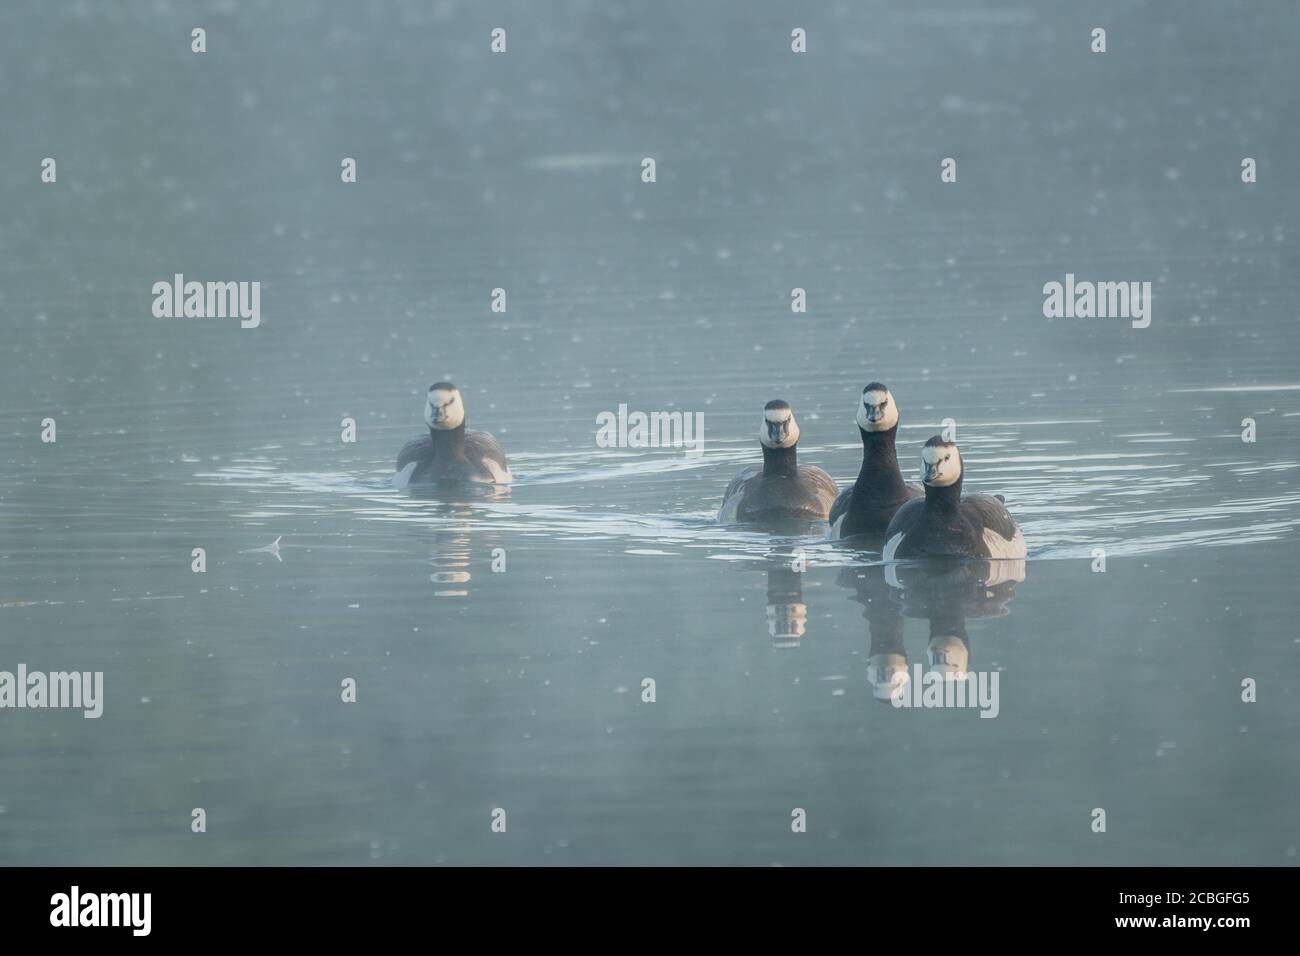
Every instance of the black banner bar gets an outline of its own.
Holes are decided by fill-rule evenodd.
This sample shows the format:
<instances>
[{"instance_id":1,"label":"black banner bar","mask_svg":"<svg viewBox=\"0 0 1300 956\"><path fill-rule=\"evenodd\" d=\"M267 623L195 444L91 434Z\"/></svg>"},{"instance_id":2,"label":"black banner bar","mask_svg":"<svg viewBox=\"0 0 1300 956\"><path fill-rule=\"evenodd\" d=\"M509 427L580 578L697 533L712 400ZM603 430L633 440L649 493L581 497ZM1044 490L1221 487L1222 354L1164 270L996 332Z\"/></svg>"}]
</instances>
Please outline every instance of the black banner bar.
<instances>
[{"instance_id":1,"label":"black banner bar","mask_svg":"<svg viewBox=\"0 0 1300 956\"><path fill-rule=\"evenodd\" d=\"M562 931L565 938L609 939L608 933L661 934L672 928L706 926L730 936L768 936L774 918L848 927L894 922L903 926L979 930L1004 940L1039 940L1046 934L1182 941L1194 935L1230 942L1254 930L1278 930L1290 923L1293 869L1257 869L638 869L630 867L595 871L583 869L54 868L0 870L0 915L8 942L36 937L51 941L76 932L78 940L246 941L279 939L333 945L351 939L363 941L442 928L454 940L461 929L487 928L506 939L514 929L542 935Z\"/></svg>"}]
</instances>

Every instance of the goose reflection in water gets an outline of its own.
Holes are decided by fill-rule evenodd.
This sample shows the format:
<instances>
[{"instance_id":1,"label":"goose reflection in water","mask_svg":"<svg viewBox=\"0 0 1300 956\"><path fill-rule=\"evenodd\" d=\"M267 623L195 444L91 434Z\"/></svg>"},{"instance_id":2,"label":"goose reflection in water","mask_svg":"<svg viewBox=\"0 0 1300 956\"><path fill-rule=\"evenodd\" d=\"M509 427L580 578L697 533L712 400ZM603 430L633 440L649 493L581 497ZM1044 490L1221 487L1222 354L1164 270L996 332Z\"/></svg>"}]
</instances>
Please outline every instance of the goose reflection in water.
<instances>
[{"instance_id":1,"label":"goose reflection in water","mask_svg":"<svg viewBox=\"0 0 1300 956\"><path fill-rule=\"evenodd\" d=\"M775 550L768 556L740 562L739 567L745 571L760 570L765 572L767 580L766 618L767 630L775 649L798 649L807 629L808 609L803 597L803 573L806 568L806 557L801 548L794 547Z\"/></svg>"},{"instance_id":2,"label":"goose reflection in water","mask_svg":"<svg viewBox=\"0 0 1300 956\"><path fill-rule=\"evenodd\" d=\"M462 482L442 482L408 490L410 496L436 503L436 515L446 523L435 527L431 563L434 569L428 578L435 586L434 596L441 598L469 597L470 592L472 548L475 512L473 505L478 502L509 499L510 486L477 484Z\"/></svg>"},{"instance_id":3,"label":"goose reflection in water","mask_svg":"<svg viewBox=\"0 0 1300 956\"><path fill-rule=\"evenodd\" d=\"M1018 585L1025 579L1024 562L974 560L966 561L936 561L843 568L837 582L852 593L852 599L863 606L870 639L868 677L875 699L887 702L904 693L912 679L904 639L905 618L923 618L929 622L929 637L925 656L926 672L946 677L962 677L971 670L971 646L966 624L967 618L999 617L1008 614Z\"/></svg>"},{"instance_id":4,"label":"goose reflection in water","mask_svg":"<svg viewBox=\"0 0 1300 956\"><path fill-rule=\"evenodd\" d=\"M803 559L801 555L772 556L767 575L767 597L766 614L768 631L775 648L797 648L807 629L808 607L804 602L802 586Z\"/></svg>"}]
</instances>

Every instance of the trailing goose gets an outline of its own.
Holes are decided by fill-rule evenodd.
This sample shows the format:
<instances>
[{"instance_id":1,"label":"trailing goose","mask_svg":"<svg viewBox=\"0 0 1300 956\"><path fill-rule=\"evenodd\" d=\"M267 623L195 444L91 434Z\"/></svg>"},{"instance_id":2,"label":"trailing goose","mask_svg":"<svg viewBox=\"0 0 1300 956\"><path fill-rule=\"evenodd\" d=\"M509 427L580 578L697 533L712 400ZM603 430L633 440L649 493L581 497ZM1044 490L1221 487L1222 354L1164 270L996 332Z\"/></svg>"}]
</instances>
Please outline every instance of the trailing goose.
<instances>
[{"instance_id":1,"label":"trailing goose","mask_svg":"<svg viewBox=\"0 0 1300 956\"><path fill-rule=\"evenodd\" d=\"M430 434L410 440L399 452L394 479L396 487L405 488L411 485L447 481L463 481L502 484L511 483L512 477L502 447L491 433L466 430L464 404L459 388L448 382L438 382L429 387L424 410L424 418Z\"/></svg>"}]
</instances>

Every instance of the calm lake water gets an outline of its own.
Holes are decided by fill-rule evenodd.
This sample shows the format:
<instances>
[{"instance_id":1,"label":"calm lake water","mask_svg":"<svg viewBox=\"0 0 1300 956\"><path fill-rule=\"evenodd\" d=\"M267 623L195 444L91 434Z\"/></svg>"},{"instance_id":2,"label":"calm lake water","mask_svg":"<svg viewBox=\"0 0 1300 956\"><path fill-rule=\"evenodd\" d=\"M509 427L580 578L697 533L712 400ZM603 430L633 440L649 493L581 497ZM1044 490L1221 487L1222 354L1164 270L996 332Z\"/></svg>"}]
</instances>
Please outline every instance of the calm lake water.
<instances>
[{"instance_id":1,"label":"calm lake water","mask_svg":"<svg viewBox=\"0 0 1300 956\"><path fill-rule=\"evenodd\" d=\"M1300 375L1297 371L1296 6L1282 3L976 4L827 4L797 15L782 4L465 3L295 4L14 4L0 10L0 197L0 407L0 669L104 671L105 713L0 710L0 864L1294 864L1300 839L1300 650L1294 582L1300 551ZM851 482L862 454L852 416L863 384L886 381L901 407L900 460L914 480L922 443L953 417L973 490L1003 493L1030 546L1026 580L1001 592L920 576L891 589L874 552L714 523L726 482L757 457L762 404L784 397L802 424L801 458ZM424 389L445 377L463 388L470 426L496 433L517 480L503 495L409 496L387 485L398 447L421 432ZM924 665L931 636L964 633L972 670L999 674L1000 711L897 709L873 696L872 655ZM179 272L191 279L261 281L261 322L153 318L151 286ZM619 407L704 413L705 455L596 447L596 415ZM1151 281L1154 321L1043 318L1043 286L1065 278ZM1095 25L1108 27L1108 53L1088 52ZM508 54L488 51L494 26L508 28ZM189 52L193 26L208 29L208 53ZM792 27L808 30L808 54L790 53ZM1258 159L1259 182L1240 182L1243 156ZM341 158L357 158L358 182L340 183ZM959 160L957 183L938 182L945 156ZM793 287L807 289L808 313L791 314ZM57 183L39 182L44 156L57 159ZM344 416L357 420L357 443L339 440ZM641 183L642 158L657 160L657 182ZM340 702L343 679L357 680L357 703ZM190 832L194 807L206 809L207 833Z\"/></svg>"}]
</instances>

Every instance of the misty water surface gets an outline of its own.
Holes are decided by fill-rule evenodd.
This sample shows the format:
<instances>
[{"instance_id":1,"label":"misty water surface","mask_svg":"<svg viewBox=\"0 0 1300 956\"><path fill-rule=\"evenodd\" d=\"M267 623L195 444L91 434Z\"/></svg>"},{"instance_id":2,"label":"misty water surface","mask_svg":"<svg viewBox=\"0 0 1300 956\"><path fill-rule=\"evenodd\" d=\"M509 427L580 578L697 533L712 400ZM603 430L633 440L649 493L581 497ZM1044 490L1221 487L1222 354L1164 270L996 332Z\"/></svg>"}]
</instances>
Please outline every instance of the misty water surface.
<instances>
[{"instance_id":1,"label":"misty water surface","mask_svg":"<svg viewBox=\"0 0 1300 956\"><path fill-rule=\"evenodd\" d=\"M187 4L12 3L0 11L0 223L0 667L104 671L105 712L0 711L0 862L10 864L705 864L1289 864L1299 842L1295 610L1300 419L1296 297L1296 7L1282 3L1016 3L828 4L565 3ZM758 457L757 427L767 399L788 399L802 425L801 458L851 482L862 454L852 416L863 384L889 383L901 409L900 460L914 480L922 442L955 418L970 489L1004 494L1031 548L1026 580L993 598L967 586L889 589L874 552L713 523L727 480ZM462 387L470 425L498 435L518 481L504 494L406 495L387 485L397 448L420 431L424 390L440 378ZM898 710L873 697L868 658L885 651L923 664L931 635L961 628L973 669L1000 674L1000 712ZM262 324L152 317L150 287L178 272L199 280L261 281ZM1153 282L1151 328L1120 320L1043 318L1042 286L1065 276ZM618 407L704 412L705 454L597 448L595 416ZM1109 52L1090 54L1087 35L1107 25ZM494 26L509 28L509 53L488 52ZM1240 182L1241 157L1258 158L1260 182ZM190 53L190 28L208 28L208 53ZM791 27L808 29L809 53L790 53ZM943 156L959 159L958 182L938 182ZM358 159L358 183L339 182L343 156ZM57 184L39 182L44 156L58 158ZM809 312L790 313L793 287L808 290ZM208 833L190 833L193 807L206 808ZM358 442L340 442L342 418L356 419ZM790 832L794 807L807 810L808 833ZM40 442L43 418L57 419L57 443ZM495 287L509 291L506 313L488 309ZM645 156L657 159L657 183L640 182ZM357 703L339 701L345 677L357 679ZM1258 680L1258 703L1241 702L1245 677ZM1094 807L1107 810L1107 833L1090 832ZM495 807L508 811L507 833L490 832Z\"/></svg>"}]
</instances>

